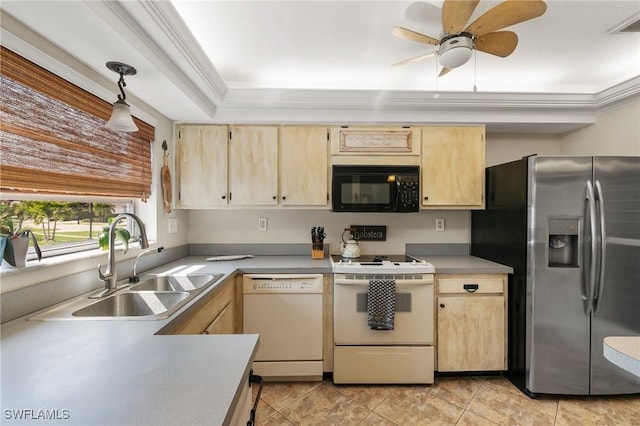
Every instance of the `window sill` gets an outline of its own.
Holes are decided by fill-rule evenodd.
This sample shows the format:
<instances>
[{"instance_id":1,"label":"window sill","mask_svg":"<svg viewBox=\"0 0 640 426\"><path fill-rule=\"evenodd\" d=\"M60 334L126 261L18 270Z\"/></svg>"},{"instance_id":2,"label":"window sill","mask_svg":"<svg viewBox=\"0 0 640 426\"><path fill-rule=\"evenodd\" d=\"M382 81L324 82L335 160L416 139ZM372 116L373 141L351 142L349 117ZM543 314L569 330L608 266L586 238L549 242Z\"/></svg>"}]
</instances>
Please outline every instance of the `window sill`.
<instances>
[{"instance_id":1,"label":"window sill","mask_svg":"<svg viewBox=\"0 0 640 426\"><path fill-rule=\"evenodd\" d=\"M37 284L73 274L97 268L99 263L105 265L107 261L107 252L98 248L90 250L45 258L40 261L36 260L30 260L26 262L26 266L20 268L14 267L3 261L0 270L0 294L14 291ZM134 258L139 254L140 248L136 245L130 247L125 255L120 248L116 248L116 262ZM150 242L151 248L156 242Z\"/></svg>"}]
</instances>

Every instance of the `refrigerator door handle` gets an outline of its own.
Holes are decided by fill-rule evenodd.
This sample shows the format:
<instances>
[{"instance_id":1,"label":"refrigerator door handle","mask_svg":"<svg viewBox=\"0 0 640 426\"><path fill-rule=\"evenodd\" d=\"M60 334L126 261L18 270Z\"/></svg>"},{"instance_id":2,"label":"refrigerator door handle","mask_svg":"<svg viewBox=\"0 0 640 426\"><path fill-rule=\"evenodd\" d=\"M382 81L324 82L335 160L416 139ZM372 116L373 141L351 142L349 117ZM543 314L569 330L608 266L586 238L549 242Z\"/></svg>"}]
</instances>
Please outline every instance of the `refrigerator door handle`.
<instances>
[{"instance_id":1,"label":"refrigerator door handle","mask_svg":"<svg viewBox=\"0 0 640 426\"><path fill-rule=\"evenodd\" d=\"M599 272L596 284L596 290L594 290L593 297L594 315L597 315L601 305L604 292L604 282L606 258L606 237L605 214L605 204L603 191L600 182L596 179L595 186L595 192L597 207L597 212L599 219L600 237L599 235L600 245L600 254L598 263L599 267Z\"/></svg>"},{"instance_id":2,"label":"refrigerator door handle","mask_svg":"<svg viewBox=\"0 0 640 426\"><path fill-rule=\"evenodd\" d=\"M596 266L595 257L597 245L596 236L596 211L594 189L591 180L587 180L586 193L585 198L588 204L589 218L588 225L591 234L589 252L589 261L588 266L585 262L585 270L588 270L588 278L585 283L587 288L583 288L583 293L581 296L584 303L585 316L589 316L593 308L593 304L596 278Z\"/></svg>"}]
</instances>

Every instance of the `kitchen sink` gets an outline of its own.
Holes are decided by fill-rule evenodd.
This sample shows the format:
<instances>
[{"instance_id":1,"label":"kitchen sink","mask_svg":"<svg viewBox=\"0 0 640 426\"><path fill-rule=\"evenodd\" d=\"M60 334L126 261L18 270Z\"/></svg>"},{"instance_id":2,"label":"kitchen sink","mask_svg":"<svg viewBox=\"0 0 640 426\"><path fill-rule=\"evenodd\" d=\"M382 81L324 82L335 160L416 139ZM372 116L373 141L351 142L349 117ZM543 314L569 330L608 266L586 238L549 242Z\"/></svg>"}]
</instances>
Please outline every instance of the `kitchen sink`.
<instances>
[{"instance_id":1,"label":"kitchen sink","mask_svg":"<svg viewBox=\"0 0 640 426\"><path fill-rule=\"evenodd\" d=\"M88 306L73 312L72 315L79 317L108 317L141 316L156 315L163 314L183 300L190 296L188 292L162 292L150 291L148 292L127 292L114 295L98 301Z\"/></svg>"},{"instance_id":2,"label":"kitchen sink","mask_svg":"<svg viewBox=\"0 0 640 426\"><path fill-rule=\"evenodd\" d=\"M223 274L216 274L214 275L191 275L177 276L173 275L157 276L140 276L141 282L130 287L130 291L134 292L147 291L181 291L192 292L220 279Z\"/></svg>"},{"instance_id":3,"label":"kitchen sink","mask_svg":"<svg viewBox=\"0 0 640 426\"><path fill-rule=\"evenodd\" d=\"M33 315L27 320L36 321L67 320L157 320L167 318L219 280L224 274L151 275L153 274L140 275L140 282L130 287L125 281L119 282L119 289L111 295L98 299L94 299L86 295L80 296Z\"/></svg>"}]
</instances>

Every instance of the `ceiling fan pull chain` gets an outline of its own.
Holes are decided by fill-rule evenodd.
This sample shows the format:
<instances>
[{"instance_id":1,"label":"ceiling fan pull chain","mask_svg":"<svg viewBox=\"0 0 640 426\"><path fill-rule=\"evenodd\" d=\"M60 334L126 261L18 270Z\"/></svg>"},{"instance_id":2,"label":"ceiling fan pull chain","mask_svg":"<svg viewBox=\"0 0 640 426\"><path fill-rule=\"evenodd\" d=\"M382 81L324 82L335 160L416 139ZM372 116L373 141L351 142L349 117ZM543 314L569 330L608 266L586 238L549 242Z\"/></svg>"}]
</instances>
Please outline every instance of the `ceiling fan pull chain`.
<instances>
[{"instance_id":1,"label":"ceiling fan pull chain","mask_svg":"<svg viewBox=\"0 0 640 426\"><path fill-rule=\"evenodd\" d=\"M436 58L435 65L435 92L433 96L434 99L439 99L440 95L438 92L438 58Z\"/></svg>"},{"instance_id":2,"label":"ceiling fan pull chain","mask_svg":"<svg viewBox=\"0 0 640 426\"><path fill-rule=\"evenodd\" d=\"M474 81L473 92L477 94L477 53L474 49Z\"/></svg>"}]
</instances>

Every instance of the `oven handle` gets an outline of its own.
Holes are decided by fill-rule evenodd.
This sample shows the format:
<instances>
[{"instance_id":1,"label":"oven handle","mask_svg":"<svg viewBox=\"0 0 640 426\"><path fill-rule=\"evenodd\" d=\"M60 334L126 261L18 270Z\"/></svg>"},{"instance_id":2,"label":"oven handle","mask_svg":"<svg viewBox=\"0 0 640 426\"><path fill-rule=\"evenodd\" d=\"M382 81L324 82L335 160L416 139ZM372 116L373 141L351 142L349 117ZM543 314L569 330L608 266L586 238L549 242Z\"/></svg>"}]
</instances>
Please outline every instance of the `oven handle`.
<instances>
[{"instance_id":1,"label":"oven handle","mask_svg":"<svg viewBox=\"0 0 640 426\"><path fill-rule=\"evenodd\" d=\"M396 280L396 286L419 285L432 285L434 282L433 276L428 278L412 280ZM350 286L354 285L359 286L369 286L369 280L355 279L334 279L334 285L346 285Z\"/></svg>"}]
</instances>

